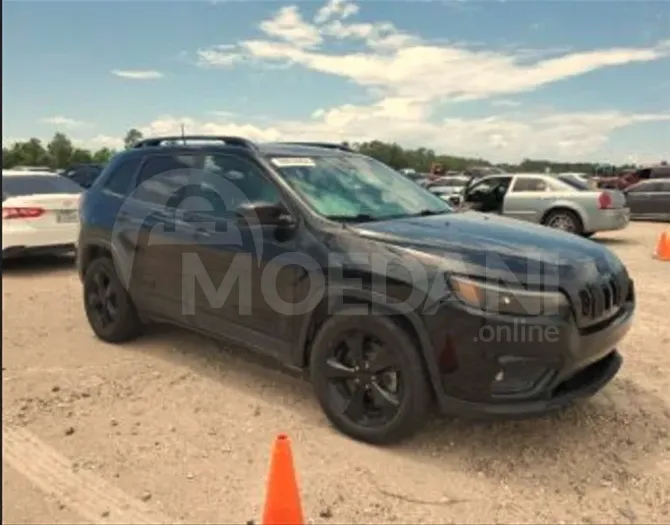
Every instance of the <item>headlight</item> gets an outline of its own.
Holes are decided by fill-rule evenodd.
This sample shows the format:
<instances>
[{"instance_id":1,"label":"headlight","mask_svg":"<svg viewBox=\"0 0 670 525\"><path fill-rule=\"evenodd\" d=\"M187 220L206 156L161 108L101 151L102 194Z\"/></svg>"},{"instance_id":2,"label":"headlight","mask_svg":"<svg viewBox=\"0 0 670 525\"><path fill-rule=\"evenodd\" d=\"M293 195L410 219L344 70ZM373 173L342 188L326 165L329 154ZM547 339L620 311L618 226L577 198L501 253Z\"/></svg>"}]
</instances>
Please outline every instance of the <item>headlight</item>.
<instances>
[{"instance_id":1,"label":"headlight","mask_svg":"<svg viewBox=\"0 0 670 525\"><path fill-rule=\"evenodd\" d=\"M455 294L460 301L468 305L488 312L524 316L551 315L559 314L568 304L566 296L559 292L541 292L512 288L507 288L462 277L452 277L448 279Z\"/></svg>"}]
</instances>

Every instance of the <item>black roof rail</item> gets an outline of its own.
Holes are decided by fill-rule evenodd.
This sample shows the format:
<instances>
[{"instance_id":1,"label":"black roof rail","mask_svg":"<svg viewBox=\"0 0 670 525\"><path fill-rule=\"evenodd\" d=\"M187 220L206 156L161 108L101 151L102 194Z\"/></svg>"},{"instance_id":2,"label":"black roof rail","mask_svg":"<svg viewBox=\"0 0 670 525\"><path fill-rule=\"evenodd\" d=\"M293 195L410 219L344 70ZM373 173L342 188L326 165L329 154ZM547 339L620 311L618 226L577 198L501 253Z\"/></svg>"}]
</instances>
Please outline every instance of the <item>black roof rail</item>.
<instances>
[{"instance_id":1,"label":"black roof rail","mask_svg":"<svg viewBox=\"0 0 670 525\"><path fill-rule=\"evenodd\" d=\"M199 135L180 135L178 136L168 136L143 139L134 144L132 148L156 147L161 145L166 142L181 143L186 143L186 141L218 141L222 142L226 145L255 150L257 147L253 142L244 138L235 136L221 136Z\"/></svg>"},{"instance_id":2,"label":"black roof rail","mask_svg":"<svg viewBox=\"0 0 670 525\"><path fill-rule=\"evenodd\" d=\"M350 152L354 151L348 144L344 143L313 142L279 142L278 144L301 146L315 147L327 149L333 149Z\"/></svg>"}]
</instances>

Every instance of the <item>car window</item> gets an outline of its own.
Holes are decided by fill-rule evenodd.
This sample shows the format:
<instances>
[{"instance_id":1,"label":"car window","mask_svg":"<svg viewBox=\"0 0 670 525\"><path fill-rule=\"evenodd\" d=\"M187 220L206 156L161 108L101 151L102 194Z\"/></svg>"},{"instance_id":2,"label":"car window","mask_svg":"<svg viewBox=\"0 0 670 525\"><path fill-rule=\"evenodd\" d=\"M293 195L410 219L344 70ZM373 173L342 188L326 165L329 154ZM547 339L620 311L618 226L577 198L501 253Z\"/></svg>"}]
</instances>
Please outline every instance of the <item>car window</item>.
<instances>
[{"instance_id":1,"label":"car window","mask_svg":"<svg viewBox=\"0 0 670 525\"><path fill-rule=\"evenodd\" d=\"M141 157L133 157L120 162L116 167L111 168L113 171L105 178L103 185L103 189L120 196L125 196L129 193L132 182L141 162Z\"/></svg>"},{"instance_id":2,"label":"car window","mask_svg":"<svg viewBox=\"0 0 670 525\"><path fill-rule=\"evenodd\" d=\"M639 179L644 180L651 178L652 170L648 168L647 169L643 169L639 170L636 172Z\"/></svg>"},{"instance_id":3,"label":"car window","mask_svg":"<svg viewBox=\"0 0 670 525\"><path fill-rule=\"evenodd\" d=\"M197 172L198 155L160 155L149 157L142 166L132 194L133 198L151 204L173 208L177 208L188 195L190 180Z\"/></svg>"},{"instance_id":4,"label":"car window","mask_svg":"<svg viewBox=\"0 0 670 525\"><path fill-rule=\"evenodd\" d=\"M72 181L64 177L57 175L11 175L2 177L2 188L3 198L18 196L53 194L77 194L82 192L82 188Z\"/></svg>"},{"instance_id":5,"label":"car window","mask_svg":"<svg viewBox=\"0 0 670 525\"><path fill-rule=\"evenodd\" d=\"M545 180L541 178L525 177L518 177L515 182L511 191L514 192L545 192L551 189L548 184Z\"/></svg>"},{"instance_id":6,"label":"car window","mask_svg":"<svg viewBox=\"0 0 670 525\"><path fill-rule=\"evenodd\" d=\"M275 185L265 177L260 167L237 155L224 154L204 155L196 196L200 197L200 202L193 202L193 206L197 206L199 211L222 216L234 213L241 205L251 202L279 203L281 199L279 191Z\"/></svg>"}]
</instances>

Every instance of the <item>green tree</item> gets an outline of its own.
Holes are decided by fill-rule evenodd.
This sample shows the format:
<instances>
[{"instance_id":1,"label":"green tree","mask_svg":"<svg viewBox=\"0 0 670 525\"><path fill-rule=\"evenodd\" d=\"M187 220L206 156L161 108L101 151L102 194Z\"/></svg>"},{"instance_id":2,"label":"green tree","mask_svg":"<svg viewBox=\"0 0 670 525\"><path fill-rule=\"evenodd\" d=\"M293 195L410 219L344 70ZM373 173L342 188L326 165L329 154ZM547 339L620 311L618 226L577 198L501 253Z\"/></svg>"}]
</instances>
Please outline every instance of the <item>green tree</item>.
<instances>
[{"instance_id":1,"label":"green tree","mask_svg":"<svg viewBox=\"0 0 670 525\"><path fill-rule=\"evenodd\" d=\"M114 154L114 151L108 148L101 148L94 153L92 159L94 163L100 164L104 164L108 163L111 158Z\"/></svg>"},{"instance_id":2,"label":"green tree","mask_svg":"<svg viewBox=\"0 0 670 525\"><path fill-rule=\"evenodd\" d=\"M49 164L52 168L60 169L64 169L72 163L72 157L74 149L72 142L66 135L60 132L57 132L47 146L47 150L50 159Z\"/></svg>"},{"instance_id":3,"label":"green tree","mask_svg":"<svg viewBox=\"0 0 670 525\"><path fill-rule=\"evenodd\" d=\"M17 165L44 166L50 166L50 157L48 152L40 140L36 138L32 138L28 140L29 141L16 143L12 148L16 156Z\"/></svg>"},{"instance_id":4,"label":"green tree","mask_svg":"<svg viewBox=\"0 0 670 525\"><path fill-rule=\"evenodd\" d=\"M143 138L142 133L138 130L132 127L127 133L124 138L124 144L126 149L132 148L134 144Z\"/></svg>"},{"instance_id":5,"label":"green tree","mask_svg":"<svg viewBox=\"0 0 670 525\"><path fill-rule=\"evenodd\" d=\"M115 152L107 148L103 148L94 152L87 149L73 147L71 140L62 133L56 133L45 149L39 138L35 138L3 147L3 168L7 169L20 165L50 166L56 168L63 168L72 163L107 163ZM387 143L377 140L350 144L353 149L387 164L396 169L411 168L419 172L427 172L433 163L442 164L446 170L462 171L475 166L491 166L490 162L480 158L469 158L437 153L431 149L425 148L407 149L396 143ZM545 159L524 159L520 164L501 164L497 166L511 172L543 172L548 169L555 173L565 171L594 173L599 166L610 166L604 163L568 162L555 162ZM142 138L142 132L133 128L128 131L124 139L127 148ZM620 170L625 166L611 166L611 170Z\"/></svg>"},{"instance_id":6,"label":"green tree","mask_svg":"<svg viewBox=\"0 0 670 525\"><path fill-rule=\"evenodd\" d=\"M72 151L71 160L70 164L89 164L93 162L93 156L91 151L81 148L77 148Z\"/></svg>"}]
</instances>

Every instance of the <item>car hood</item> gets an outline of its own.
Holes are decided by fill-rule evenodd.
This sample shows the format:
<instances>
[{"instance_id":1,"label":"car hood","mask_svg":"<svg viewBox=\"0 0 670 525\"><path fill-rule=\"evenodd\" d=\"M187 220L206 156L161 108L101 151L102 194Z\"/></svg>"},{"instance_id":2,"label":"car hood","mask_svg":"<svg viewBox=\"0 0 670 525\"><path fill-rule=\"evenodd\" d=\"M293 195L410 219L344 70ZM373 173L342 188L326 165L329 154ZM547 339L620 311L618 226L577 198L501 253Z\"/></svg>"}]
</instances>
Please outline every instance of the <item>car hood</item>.
<instances>
[{"instance_id":1,"label":"car hood","mask_svg":"<svg viewBox=\"0 0 670 525\"><path fill-rule=\"evenodd\" d=\"M588 281L604 271L619 272L623 267L621 262L609 249L594 242L576 235L496 215L468 212L358 224L352 228L356 235L369 240L383 243L399 254L413 255L424 262L428 260L446 270L491 279L507 279L512 272L515 279L522 281L542 275L553 274L563 279L568 278Z\"/></svg>"}]
</instances>

